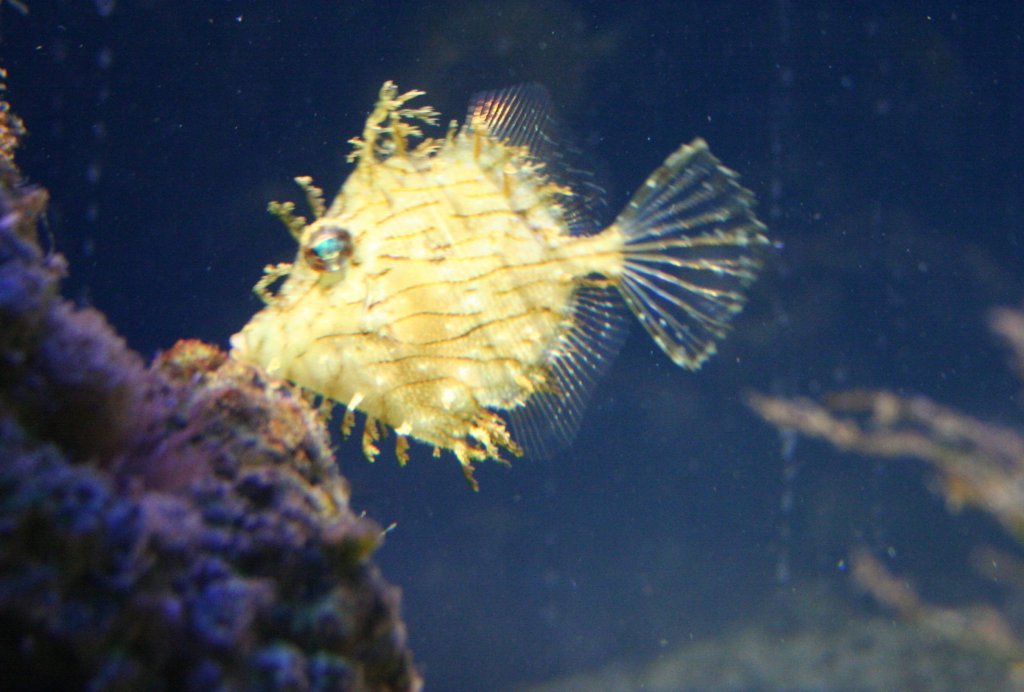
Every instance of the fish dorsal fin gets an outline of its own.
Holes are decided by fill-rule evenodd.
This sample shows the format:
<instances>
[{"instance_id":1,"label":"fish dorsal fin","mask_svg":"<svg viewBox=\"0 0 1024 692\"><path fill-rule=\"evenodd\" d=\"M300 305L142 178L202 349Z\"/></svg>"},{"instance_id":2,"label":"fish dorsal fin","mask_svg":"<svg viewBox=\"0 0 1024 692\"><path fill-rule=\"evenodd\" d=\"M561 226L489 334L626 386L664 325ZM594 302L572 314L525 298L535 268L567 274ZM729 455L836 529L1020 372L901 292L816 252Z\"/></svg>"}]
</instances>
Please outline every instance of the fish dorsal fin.
<instances>
[{"instance_id":1,"label":"fish dorsal fin","mask_svg":"<svg viewBox=\"0 0 1024 692\"><path fill-rule=\"evenodd\" d=\"M562 200L566 220L573 235L590 235L600 230L605 210L604 191L596 182L593 175L581 164L582 154L559 125L552 100L546 88L538 83L526 83L503 89L478 93L470 101L466 121L467 129L475 122L483 122L489 136L513 146L528 148L530 159L543 164L544 175L551 181L573 192Z\"/></svg>"}]
</instances>

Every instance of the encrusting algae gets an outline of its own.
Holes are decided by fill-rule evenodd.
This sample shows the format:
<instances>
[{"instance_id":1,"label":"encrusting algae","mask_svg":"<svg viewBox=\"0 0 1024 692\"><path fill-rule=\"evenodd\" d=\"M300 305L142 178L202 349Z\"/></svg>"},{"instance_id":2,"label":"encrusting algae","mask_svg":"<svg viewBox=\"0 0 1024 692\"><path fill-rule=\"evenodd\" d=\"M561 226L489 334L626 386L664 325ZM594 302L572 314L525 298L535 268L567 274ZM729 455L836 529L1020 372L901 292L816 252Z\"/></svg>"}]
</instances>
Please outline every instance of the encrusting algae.
<instances>
[{"instance_id":1,"label":"encrusting algae","mask_svg":"<svg viewBox=\"0 0 1024 692\"><path fill-rule=\"evenodd\" d=\"M698 139L676 151L652 174L614 222L602 230L593 219L597 190L571 165L572 151L558 145L547 91L533 84L480 94L471 103L464 125L451 124L444 139L422 139L421 124L435 124L438 114L430 107L411 108L407 103L424 92L404 92L387 81L350 158L356 167L329 208L310 178L298 178L314 214L313 220L295 216L293 203L271 204L300 245L295 262L269 266L255 289L267 304L231 341L233 357L259 365L317 395L347 405L343 429L350 432L356 409L366 415L363 450L373 460L383 425L396 431L399 462L408 460L408 437L455 454L472 485L473 462L530 452L541 455L573 438L589 387L617 351L624 331L623 301L675 364L696 370L710 355L745 300L743 290L756 276L769 241L753 210L753 197ZM284 279L276 294L270 287Z\"/></svg>"}]
</instances>

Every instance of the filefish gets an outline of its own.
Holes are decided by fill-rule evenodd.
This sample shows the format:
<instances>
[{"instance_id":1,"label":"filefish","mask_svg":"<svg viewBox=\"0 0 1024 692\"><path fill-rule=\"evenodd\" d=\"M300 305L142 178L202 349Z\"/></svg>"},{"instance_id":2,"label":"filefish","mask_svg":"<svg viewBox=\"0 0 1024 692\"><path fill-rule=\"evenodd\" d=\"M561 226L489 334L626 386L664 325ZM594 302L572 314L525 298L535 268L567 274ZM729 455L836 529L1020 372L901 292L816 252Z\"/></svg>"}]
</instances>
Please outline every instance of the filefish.
<instances>
[{"instance_id":1,"label":"filefish","mask_svg":"<svg viewBox=\"0 0 1024 692\"><path fill-rule=\"evenodd\" d=\"M698 138L677 150L646 180L612 224L602 228L595 217L602 202L600 190L578 167L575 149L561 143L547 90L535 83L476 95L462 126L453 121L442 138L425 138L422 125L437 125L437 111L409 104L425 92L400 90L386 81L348 160L355 166L329 207L310 177L295 178L304 191L313 218L296 216L294 203L270 203L299 245L294 262L268 266L254 289L266 304L231 340L232 356L292 382L325 402L344 404L343 432L352 432L356 410L366 415L361 447L371 462L379 453L378 441L390 428L396 435L396 457L406 464L410 438L454 455L474 489L474 463L525 454L544 456L572 441L590 388L616 353L624 337L629 309L673 363L695 371L711 355L745 301L745 289L757 276L770 242L753 210L754 197Z\"/></svg>"}]
</instances>

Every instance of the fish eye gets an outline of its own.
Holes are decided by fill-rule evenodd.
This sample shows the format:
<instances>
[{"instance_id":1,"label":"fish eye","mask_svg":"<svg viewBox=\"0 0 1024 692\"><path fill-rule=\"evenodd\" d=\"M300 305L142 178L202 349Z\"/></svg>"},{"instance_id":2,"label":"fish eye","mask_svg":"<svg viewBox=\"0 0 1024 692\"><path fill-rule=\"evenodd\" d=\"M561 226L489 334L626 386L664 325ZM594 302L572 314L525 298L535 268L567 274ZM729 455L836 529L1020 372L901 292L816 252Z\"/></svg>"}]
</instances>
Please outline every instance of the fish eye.
<instances>
[{"instance_id":1,"label":"fish eye","mask_svg":"<svg viewBox=\"0 0 1024 692\"><path fill-rule=\"evenodd\" d=\"M353 251L352 237L349 231L337 226L323 226L313 233L303 251L303 258L314 271L331 273L340 271L346 264Z\"/></svg>"}]
</instances>

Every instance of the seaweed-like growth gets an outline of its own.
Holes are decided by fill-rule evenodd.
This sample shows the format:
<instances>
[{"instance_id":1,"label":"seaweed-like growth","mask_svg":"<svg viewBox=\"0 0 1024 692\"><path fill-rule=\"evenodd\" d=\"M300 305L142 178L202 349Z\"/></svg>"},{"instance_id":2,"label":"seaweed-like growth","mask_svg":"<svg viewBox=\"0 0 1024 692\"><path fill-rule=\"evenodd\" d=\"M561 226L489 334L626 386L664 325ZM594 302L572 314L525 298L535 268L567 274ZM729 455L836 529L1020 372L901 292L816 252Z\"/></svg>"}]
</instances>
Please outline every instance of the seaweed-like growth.
<instances>
[{"instance_id":1,"label":"seaweed-like growth","mask_svg":"<svg viewBox=\"0 0 1024 692\"><path fill-rule=\"evenodd\" d=\"M387 584L370 558L384 536L380 526L350 511L348 485L337 469L321 417L292 387L228 358L220 349L194 341L182 341L147 368L95 310L73 306L58 295L66 262L37 243L37 221L47 202L45 190L24 186L10 154L23 130L5 107L0 109L0 332L0 663L5 689L164 689L415 690L421 686L399 615L399 590Z\"/></svg>"},{"instance_id":2,"label":"seaweed-like growth","mask_svg":"<svg viewBox=\"0 0 1024 692\"><path fill-rule=\"evenodd\" d=\"M412 108L406 106L407 102L425 94L421 90L412 90L399 94L397 85L390 81L386 81L380 90L377 104L368 119L362 137L349 139L354 148L347 158L351 162L360 160L368 156L382 161L393 155L404 155L409 152L409 141L423 137L423 132L417 122L427 125L436 125L439 113L430 106ZM420 155L429 154L437 145L427 142L416 150Z\"/></svg>"},{"instance_id":3,"label":"seaweed-like growth","mask_svg":"<svg viewBox=\"0 0 1024 692\"><path fill-rule=\"evenodd\" d=\"M780 429L792 430L827 441L842 450L886 458L915 458L927 462L937 473L940 490L953 512L969 506L994 516L1019 544L1024 545L1024 434L1012 428L991 424L934 402L923 396L905 397L886 391L854 390L827 395L821 403L807 398L787 399L750 394L747 401L758 414ZM895 576L865 549L856 549L852 557L854 579L880 602L954 639L976 645L1016 663L1024 660L1024 639L1000 610L987 605L948 609L926 603L904 579ZM991 313L990 327L1011 346L1018 375L1024 375L1024 312L1012 309L998 309ZM1024 590L1024 562L1019 558L987 549L977 551L972 563L978 570Z\"/></svg>"},{"instance_id":4,"label":"seaweed-like growth","mask_svg":"<svg viewBox=\"0 0 1024 692\"><path fill-rule=\"evenodd\" d=\"M0 156L6 168L16 168L14 162L14 152L25 133L24 125L20 118L11 111L9 104L3 97L6 87L5 81L7 76L6 70L0 67Z\"/></svg>"}]
</instances>

